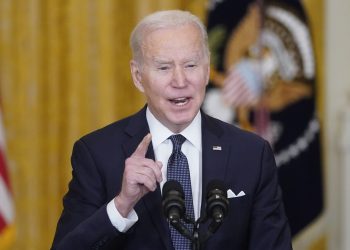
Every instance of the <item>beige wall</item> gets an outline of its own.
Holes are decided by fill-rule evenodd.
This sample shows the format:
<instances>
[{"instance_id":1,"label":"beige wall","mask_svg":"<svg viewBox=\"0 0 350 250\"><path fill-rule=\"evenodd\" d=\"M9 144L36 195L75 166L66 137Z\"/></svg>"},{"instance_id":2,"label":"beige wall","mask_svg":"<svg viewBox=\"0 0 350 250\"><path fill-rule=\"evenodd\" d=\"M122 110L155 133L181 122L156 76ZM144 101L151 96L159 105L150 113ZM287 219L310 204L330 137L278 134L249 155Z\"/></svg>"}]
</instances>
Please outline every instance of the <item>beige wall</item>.
<instances>
[{"instance_id":1,"label":"beige wall","mask_svg":"<svg viewBox=\"0 0 350 250\"><path fill-rule=\"evenodd\" d=\"M325 89L325 144L327 188L327 230L329 241L329 249L336 249L343 250L350 249L349 239L350 235L349 227L350 221L346 216L350 213L344 209L350 201L350 190L348 185L350 178L346 170L350 169L349 163L344 162L345 152L341 152L340 143L345 131L345 127L342 123L342 119L345 109L350 110L350 48L350 1L346 0L325 0Z\"/></svg>"}]
</instances>

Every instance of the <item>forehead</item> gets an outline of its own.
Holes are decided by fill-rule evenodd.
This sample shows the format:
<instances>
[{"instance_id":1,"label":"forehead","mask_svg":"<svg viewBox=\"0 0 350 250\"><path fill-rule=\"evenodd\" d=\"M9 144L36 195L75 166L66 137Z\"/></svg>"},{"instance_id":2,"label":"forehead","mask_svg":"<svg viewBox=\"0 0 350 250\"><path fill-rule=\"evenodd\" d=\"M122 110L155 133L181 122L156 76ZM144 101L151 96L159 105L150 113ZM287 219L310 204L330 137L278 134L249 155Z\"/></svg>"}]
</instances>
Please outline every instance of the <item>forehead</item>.
<instances>
[{"instance_id":1,"label":"forehead","mask_svg":"<svg viewBox=\"0 0 350 250\"><path fill-rule=\"evenodd\" d=\"M160 28L152 31L148 33L142 43L142 51L144 56L148 59L156 57L165 57L169 56L174 57L192 57L202 55L204 52L204 43L199 29L195 25L191 24L186 24L184 25L176 26L172 27Z\"/></svg>"}]
</instances>

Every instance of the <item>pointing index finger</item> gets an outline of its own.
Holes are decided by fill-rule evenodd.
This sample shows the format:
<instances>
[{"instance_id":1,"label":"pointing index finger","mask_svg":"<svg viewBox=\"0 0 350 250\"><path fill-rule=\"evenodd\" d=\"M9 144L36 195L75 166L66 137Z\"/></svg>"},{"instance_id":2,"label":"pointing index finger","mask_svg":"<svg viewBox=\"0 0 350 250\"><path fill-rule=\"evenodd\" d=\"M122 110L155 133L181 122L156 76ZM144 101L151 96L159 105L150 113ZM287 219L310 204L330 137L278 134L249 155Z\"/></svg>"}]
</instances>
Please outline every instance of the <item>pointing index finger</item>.
<instances>
[{"instance_id":1,"label":"pointing index finger","mask_svg":"<svg viewBox=\"0 0 350 250\"><path fill-rule=\"evenodd\" d=\"M151 141L152 136L151 135L149 132L143 139L140 143L136 149L133 154L133 156L141 157L145 157L146 153L147 153L148 147Z\"/></svg>"}]
</instances>

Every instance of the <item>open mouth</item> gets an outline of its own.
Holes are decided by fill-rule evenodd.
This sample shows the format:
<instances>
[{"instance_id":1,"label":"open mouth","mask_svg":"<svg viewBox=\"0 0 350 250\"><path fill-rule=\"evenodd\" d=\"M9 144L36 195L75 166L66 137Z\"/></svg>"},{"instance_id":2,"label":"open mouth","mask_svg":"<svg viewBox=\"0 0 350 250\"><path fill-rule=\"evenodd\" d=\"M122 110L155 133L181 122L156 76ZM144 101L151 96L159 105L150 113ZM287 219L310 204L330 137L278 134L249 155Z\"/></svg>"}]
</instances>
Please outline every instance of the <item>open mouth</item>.
<instances>
[{"instance_id":1,"label":"open mouth","mask_svg":"<svg viewBox=\"0 0 350 250\"><path fill-rule=\"evenodd\" d=\"M170 102L178 106L182 106L187 104L189 102L190 98L185 97L181 97L181 98L170 99Z\"/></svg>"}]
</instances>

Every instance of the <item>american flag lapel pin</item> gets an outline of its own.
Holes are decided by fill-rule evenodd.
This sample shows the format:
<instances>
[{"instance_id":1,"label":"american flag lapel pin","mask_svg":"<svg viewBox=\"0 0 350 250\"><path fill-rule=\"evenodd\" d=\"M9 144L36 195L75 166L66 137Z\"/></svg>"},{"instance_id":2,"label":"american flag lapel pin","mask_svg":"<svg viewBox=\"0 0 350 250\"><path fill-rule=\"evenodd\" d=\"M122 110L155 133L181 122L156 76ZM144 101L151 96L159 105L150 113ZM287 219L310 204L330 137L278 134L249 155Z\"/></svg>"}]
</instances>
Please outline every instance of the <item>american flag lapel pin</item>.
<instances>
[{"instance_id":1,"label":"american flag lapel pin","mask_svg":"<svg viewBox=\"0 0 350 250\"><path fill-rule=\"evenodd\" d=\"M216 151L221 151L222 149L222 147L220 146L213 146L213 150Z\"/></svg>"}]
</instances>

